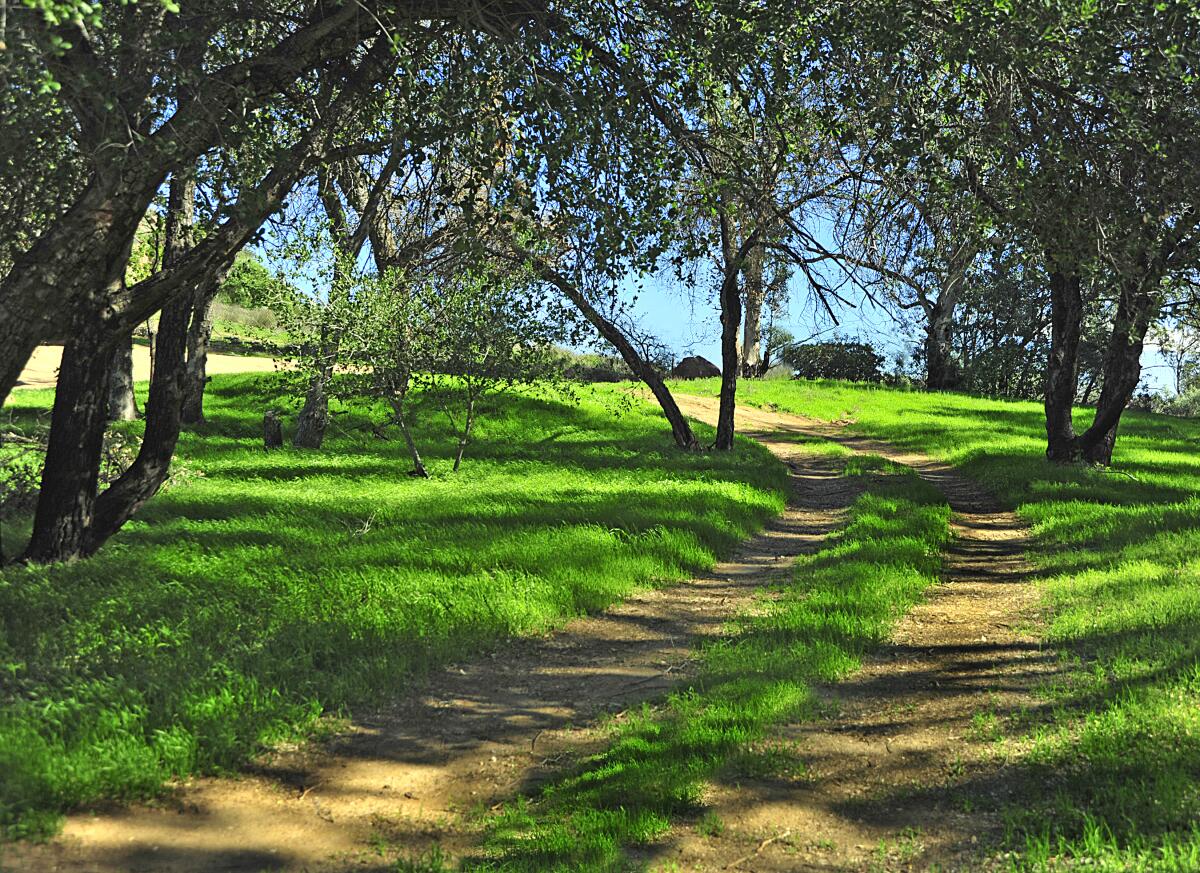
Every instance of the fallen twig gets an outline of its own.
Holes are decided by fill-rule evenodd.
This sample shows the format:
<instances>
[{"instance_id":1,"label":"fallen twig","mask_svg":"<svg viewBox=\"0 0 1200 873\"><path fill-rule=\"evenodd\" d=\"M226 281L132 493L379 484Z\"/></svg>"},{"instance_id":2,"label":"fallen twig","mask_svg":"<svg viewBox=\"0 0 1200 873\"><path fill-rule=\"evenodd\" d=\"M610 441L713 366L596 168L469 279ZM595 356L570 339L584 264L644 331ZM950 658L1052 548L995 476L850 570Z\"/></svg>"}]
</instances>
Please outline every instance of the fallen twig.
<instances>
[{"instance_id":1,"label":"fallen twig","mask_svg":"<svg viewBox=\"0 0 1200 873\"><path fill-rule=\"evenodd\" d=\"M754 851L726 865L723 869L733 869L761 853L767 846L776 841L786 839L791 833L791 829L787 829L772 837L763 840Z\"/></svg>"}]
</instances>

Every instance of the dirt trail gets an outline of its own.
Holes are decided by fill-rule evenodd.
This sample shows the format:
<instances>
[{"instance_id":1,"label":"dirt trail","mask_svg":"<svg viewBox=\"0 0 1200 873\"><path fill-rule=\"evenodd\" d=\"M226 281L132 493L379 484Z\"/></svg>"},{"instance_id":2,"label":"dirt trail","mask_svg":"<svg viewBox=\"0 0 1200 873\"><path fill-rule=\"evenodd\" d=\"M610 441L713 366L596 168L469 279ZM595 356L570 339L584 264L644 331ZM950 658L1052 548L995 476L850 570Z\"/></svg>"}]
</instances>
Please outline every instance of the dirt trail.
<instances>
[{"instance_id":1,"label":"dirt trail","mask_svg":"<svg viewBox=\"0 0 1200 873\"><path fill-rule=\"evenodd\" d=\"M63 350L61 345L44 345L36 348L18 378L17 387L34 388L54 388L57 383L58 372ZM205 360L208 375L254 372L270 372L278 368L277 363L270 357L225 354L210 352ZM133 373L135 381L149 380L150 375L150 354L148 346L134 344L133 349Z\"/></svg>"},{"instance_id":2,"label":"dirt trail","mask_svg":"<svg viewBox=\"0 0 1200 873\"><path fill-rule=\"evenodd\" d=\"M752 607L757 590L790 572L792 558L820 547L855 495L854 486L838 475L840 464L787 439L792 434L820 435L912 465L950 496L959 541L949 557L949 580L901 623L894 640L853 679L824 691L840 712L826 721L783 727L778 736L796 741L811 770L803 780L716 784L709 800L727 827L720 837L703 837L685 827L642 857L656 867L709 870L865 870L952 860L971 846L970 836L995 823L953 808L944 785L967 778L985 761L980 744L967 741L972 716L984 706L1000 711L1032 704L1029 688L1050 662L1012 623L1030 611L1033 597L1020 556L1024 533L1011 515L997 511L975 487L934 462L846 436L830 425L749 409L739 413L740 429L760 431L759 439L789 464L793 486L788 510L711 573L671 588L638 594L601 615L575 621L547 638L511 642L492 655L436 672L422 691L388 709L359 715L349 732L322 746L283 751L241 779L193 779L156 807L139 806L70 817L61 836L46 847L21 847L0 859L2 869L84 871L214 871L386 869L397 845L408 857L437 842L453 857L470 850L476 836L463 814L510 798L603 744L602 716L655 696L689 677L693 648L740 610ZM684 411L701 419L715 418L715 399L680 397ZM874 851L881 840L900 840L905 829L916 848L898 846L898 860Z\"/></svg>"}]
</instances>

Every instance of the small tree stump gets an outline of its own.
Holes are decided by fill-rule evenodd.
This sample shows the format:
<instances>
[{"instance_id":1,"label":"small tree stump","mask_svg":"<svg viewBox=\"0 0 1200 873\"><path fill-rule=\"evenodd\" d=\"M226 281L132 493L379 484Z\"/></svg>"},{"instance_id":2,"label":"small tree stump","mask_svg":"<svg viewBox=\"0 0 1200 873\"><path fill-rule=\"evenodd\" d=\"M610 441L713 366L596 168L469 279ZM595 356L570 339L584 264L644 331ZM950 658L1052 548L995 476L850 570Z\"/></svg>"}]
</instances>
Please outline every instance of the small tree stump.
<instances>
[{"instance_id":1,"label":"small tree stump","mask_svg":"<svg viewBox=\"0 0 1200 873\"><path fill-rule=\"evenodd\" d=\"M266 450L281 448L283 444L282 424L278 412L274 410L270 410L265 413L264 418L264 446Z\"/></svg>"}]
</instances>

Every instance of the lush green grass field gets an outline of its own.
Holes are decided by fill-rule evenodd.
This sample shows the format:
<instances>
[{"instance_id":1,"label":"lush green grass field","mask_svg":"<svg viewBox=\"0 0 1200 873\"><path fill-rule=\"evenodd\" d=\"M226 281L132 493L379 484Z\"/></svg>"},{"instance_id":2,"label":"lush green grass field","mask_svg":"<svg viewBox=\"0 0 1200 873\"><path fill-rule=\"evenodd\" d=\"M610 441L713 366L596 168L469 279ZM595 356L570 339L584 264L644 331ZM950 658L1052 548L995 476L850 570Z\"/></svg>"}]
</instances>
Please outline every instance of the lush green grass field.
<instances>
[{"instance_id":1,"label":"lush green grass field","mask_svg":"<svg viewBox=\"0 0 1200 873\"><path fill-rule=\"evenodd\" d=\"M612 393L574 405L531 396L505 398L482 419L461 473L450 474L451 433L434 414L422 415L419 433L434 478L413 480L401 440L381 441L361 428L363 409L338 418L324 451L262 451L261 413L281 400L276 376L224 377L211 382L206 425L182 438L178 466L185 473L95 558L75 565L0 570L0 823L10 835L45 832L61 811L99 799L147 796L172 777L238 765L270 741L310 729L320 715L396 693L425 669L508 636L541 633L575 615L600 608L640 587L678 580L708 566L783 507L784 468L751 443L730 456L673 451L661 419L639 406L614 416ZM50 404L50 392L16 392L4 413L27 423Z\"/></svg>"},{"instance_id":2,"label":"lush green grass field","mask_svg":"<svg viewBox=\"0 0 1200 873\"><path fill-rule=\"evenodd\" d=\"M691 819L700 828L720 829L721 822L700 816L705 782L720 770L728 775L776 773L803 767L802 759L787 747L760 742L770 725L802 716L810 704L811 683L833 681L858 669L863 655L886 639L894 622L916 602L941 569L941 550L949 537L949 510L940 494L910 472L856 457L849 462L847 474L866 472L868 489L851 507L848 524L817 553L798 560L792 582L770 596L759 613L732 621L728 638L701 651L701 675L688 691L672 695L662 707L646 709L617 728L611 746L550 788L533 804L518 803L489 824L488 856L468 862L469 868L501 871L613 871L627 869L621 847L651 841L682 820Z\"/></svg>"},{"instance_id":3,"label":"lush green grass field","mask_svg":"<svg viewBox=\"0 0 1200 873\"><path fill-rule=\"evenodd\" d=\"M1101 870L1200 871L1200 422L1130 412L1124 417L1112 470L1053 466L1044 460L1044 421L1040 404L997 401L950 394L906 392L855 385L798 381L741 383L739 400L825 420L849 420L852 430L948 459L1015 507L1033 528L1046 610L1046 637L1061 650L1069 668L1062 681L1044 691L1047 711L1030 718L1011 717L996 744L997 766L1026 779L1027 790L1005 811L1010 823L1009 846L1022 854L1018 869L1044 869L1065 858ZM961 794L987 802L987 783L958 785ZM680 384L682 390L715 394L714 381ZM1077 424L1085 425L1091 412L1081 410Z\"/></svg>"}]
</instances>

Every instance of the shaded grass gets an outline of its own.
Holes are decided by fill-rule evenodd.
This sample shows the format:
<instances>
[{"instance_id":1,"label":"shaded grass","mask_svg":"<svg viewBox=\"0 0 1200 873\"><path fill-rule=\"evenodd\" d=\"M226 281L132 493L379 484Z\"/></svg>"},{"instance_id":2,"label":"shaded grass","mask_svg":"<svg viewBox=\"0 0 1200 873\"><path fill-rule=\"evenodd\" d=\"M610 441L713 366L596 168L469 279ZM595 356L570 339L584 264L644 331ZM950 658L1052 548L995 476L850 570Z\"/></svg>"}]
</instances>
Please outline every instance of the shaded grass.
<instances>
[{"instance_id":1,"label":"shaded grass","mask_svg":"<svg viewBox=\"0 0 1200 873\"><path fill-rule=\"evenodd\" d=\"M812 683L833 681L857 669L864 654L884 641L896 620L916 601L941 568L941 547L949 540L949 510L936 490L906 471L872 479L871 491L859 497L850 510L849 522L819 553L798 560L793 581L753 613L733 621L727 638L702 649L700 677L690 689L671 695L661 708L646 707L616 728L609 748L584 762L580 769L548 787L534 803L520 801L490 822L486 856L466 862L469 868L511 871L600 871L625 869L622 847L652 842L681 819L694 820L702 832L717 829L712 816L702 815L706 782L724 766L790 768L797 764L785 750L769 751L765 761L747 761L751 748L772 724L801 716L810 704Z\"/></svg>"},{"instance_id":2,"label":"shaded grass","mask_svg":"<svg viewBox=\"0 0 1200 873\"><path fill-rule=\"evenodd\" d=\"M1004 808L1015 870L1057 869L1055 863L1090 865L1087 869L1200 871L1200 570L1200 422L1128 411L1123 418L1112 470L1049 464L1044 458L1044 419L1040 404L992 400L947 393L904 392L840 382L742 382L741 401L825 420L851 420L848 429L946 459L996 493L1030 524L1037 540L1031 556L1041 570L1047 640L1059 648L1067 670L1044 694L1049 715L1032 726L1017 721L1006 726L1012 751L1009 774L1021 784L1016 798ZM715 394L716 382L680 384L682 390ZM1092 411L1079 410L1076 426L1086 426ZM985 798L988 785L963 785Z\"/></svg>"},{"instance_id":3,"label":"shaded grass","mask_svg":"<svg viewBox=\"0 0 1200 873\"><path fill-rule=\"evenodd\" d=\"M400 693L427 669L514 635L540 634L583 612L598 610L638 588L676 581L706 568L782 508L786 473L763 449L747 442L736 454L687 454L671 449L660 418L642 406L615 417L604 392L573 406L537 396L509 396L485 412L461 473L449 474L453 435L434 414L417 416L433 480L412 480L402 441L381 441L359 428L371 411L355 407L339 414L323 452L261 449L261 412L283 402L278 376L216 376L209 389L206 424L183 436L178 450L182 481L156 498L97 557L74 565L0 570L0 823L10 836L46 834L62 811L98 800L152 796L169 778L236 767L269 743L310 730L321 715ZM51 392L17 391L5 411L28 423L51 403Z\"/></svg>"}]
</instances>

